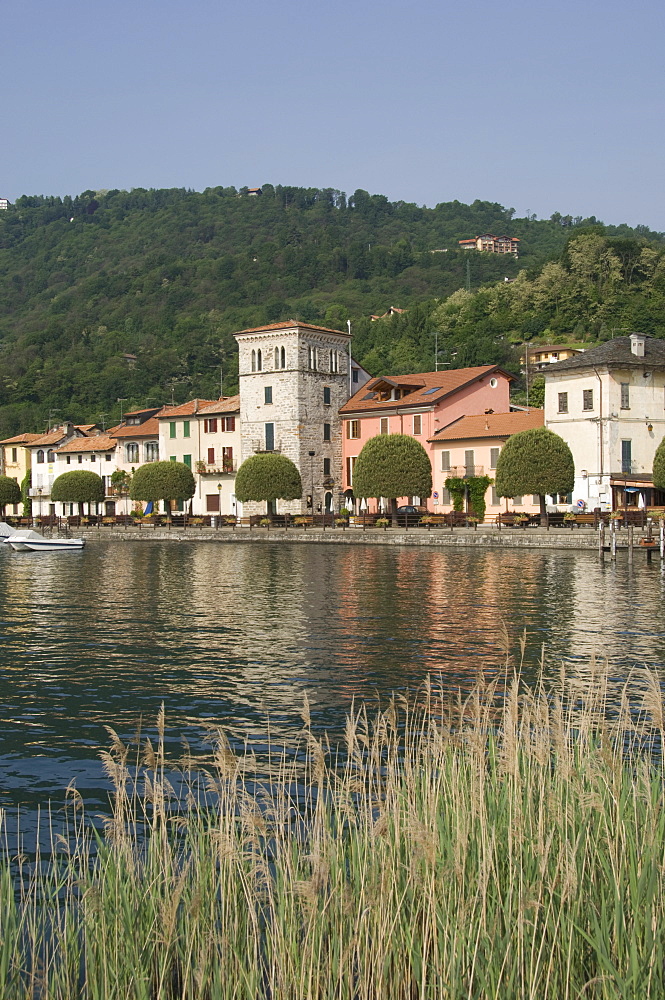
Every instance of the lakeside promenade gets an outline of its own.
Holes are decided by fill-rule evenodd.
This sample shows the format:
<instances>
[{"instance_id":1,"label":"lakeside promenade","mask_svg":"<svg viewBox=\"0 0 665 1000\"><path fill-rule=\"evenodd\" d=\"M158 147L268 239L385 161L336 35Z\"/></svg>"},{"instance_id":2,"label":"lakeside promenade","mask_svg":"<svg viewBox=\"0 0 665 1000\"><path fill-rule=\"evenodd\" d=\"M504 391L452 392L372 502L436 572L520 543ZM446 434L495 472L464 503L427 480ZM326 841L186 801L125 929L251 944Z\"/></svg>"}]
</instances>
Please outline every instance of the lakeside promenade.
<instances>
[{"instance_id":1,"label":"lakeside promenade","mask_svg":"<svg viewBox=\"0 0 665 1000\"><path fill-rule=\"evenodd\" d=\"M553 549L599 551L599 532L591 528L558 528L549 530L536 527L499 529L494 525L479 525L476 529L459 527L452 530L439 528L428 530L421 528L363 528L275 527L226 527L215 528L191 526L186 527L146 526L76 528L75 533L91 544L103 541L126 542L149 542L153 541L181 543L213 542L226 544L243 543L279 543L451 547ZM622 550L628 546L629 533L627 529L617 529L617 547ZM635 532L635 551L641 550L639 543L642 533ZM610 531L605 532L605 545L609 545Z\"/></svg>"}]
</instances>

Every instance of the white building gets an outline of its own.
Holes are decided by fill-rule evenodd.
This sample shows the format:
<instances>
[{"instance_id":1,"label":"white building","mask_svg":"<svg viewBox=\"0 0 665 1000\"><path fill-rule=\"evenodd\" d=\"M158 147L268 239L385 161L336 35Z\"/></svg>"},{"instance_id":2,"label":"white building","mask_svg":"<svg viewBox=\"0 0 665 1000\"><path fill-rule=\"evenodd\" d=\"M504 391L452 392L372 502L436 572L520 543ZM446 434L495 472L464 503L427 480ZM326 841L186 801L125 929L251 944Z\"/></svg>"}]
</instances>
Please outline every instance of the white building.
<instances>
[{"instance_id":1,"label":"white building","mask_svg":"<svg viewBox=\"0 0 665 1000\"><path fill-rule=\"evenodd\" d=\"M303 499L296 501L277 501L275 512L297 513L337 509L342 493L342 448L340 407L370 376L352 361L350 354L350 333L292 321L241 331L235 335L239 346L240 414L242 440L241 461L260 452L280 452L292 460L299 470L303 485ZM245 503L245 514L264 513L264 504Z\"/></svg>"},{"instance_id":2,"label":"white building","mask_svg":"<svg viewBox=\"0 0 665 1000\"><path fill-rule=\"evenodd\" d=\"M655 452L665 433L665 341L634 333L604 343L577 356L550 366L545 370L545 425L569 443L575 462L575 484L573 492L573 504L583 501L587 508L615 509L626 506L647 506L665 501L665 497L653 488L652 471Z\"/></svg>"}]
</instances>

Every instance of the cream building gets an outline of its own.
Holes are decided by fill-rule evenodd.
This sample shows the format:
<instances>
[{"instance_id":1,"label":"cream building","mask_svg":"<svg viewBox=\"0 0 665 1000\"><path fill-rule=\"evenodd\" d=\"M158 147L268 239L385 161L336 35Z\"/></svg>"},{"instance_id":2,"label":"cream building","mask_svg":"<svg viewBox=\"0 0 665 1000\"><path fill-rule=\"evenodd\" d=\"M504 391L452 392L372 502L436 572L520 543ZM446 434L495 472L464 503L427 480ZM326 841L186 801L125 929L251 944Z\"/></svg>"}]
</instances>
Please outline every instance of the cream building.
<instances>
[{"instance_id":1,"label":"cream building","mask_svg":"<svg viewBox=\"0 0 665 1000\"><path fill-rule=\"evenodd\" d=\"M626 506L646 506L665 502L665 497L653 488L652 473L655 451L665 435L665 341L634 333L604 343L576 357L548 366L545 372L545 425L567 441L573 455L575 464L574 505L608 510Z\"/></svg>"},{"instance_id":2,"label":"cream building","mask_svg":"<svg viewBox=\"0 0 665 1000\"><path fill-rule=\"evenodd\" d=\"M242 439L241 460L261 452L278 452L290 458L300 471L303 487L303 499L295 501L276 501L274 513L308 513L338 509L342 492L342 446L340 408L369 377L366 372L353 362L350 355L350 333L292 321L241 331L235 335L239 346L240 416ZM245 503L244 514L265 513L265 503Z\"/></svg>"},{"instance_id":3,"label":"cream building","mask_svg":"<svg viewBox=\"0 0 665 1000\"><path fill-rule=\"evenodd\" d=\"M20 485L25 477L26 473L30 467L31 463L30 451L27 445L43 435L32 433L25 433L0 441L0 474L13 479ZM6 513L16 515L21 514L22 504L7 505Z\"/></svg>"},{"instance_id":4,"label":"cream building","mask_svg":"<svg viewBox=\"0 0 665 1000\"><path fill-rule=\"evenodd\" d=\"M234 514L237 510L233 486L241 442L239 417L240 413L239 396L212 400L192 400L180 406L167 408L158 416L159 430L159 459L181 462L191 468L196 480L196 491L191 501L177 506L196 515L211 513Z\"/></svg>"}]
</instances>

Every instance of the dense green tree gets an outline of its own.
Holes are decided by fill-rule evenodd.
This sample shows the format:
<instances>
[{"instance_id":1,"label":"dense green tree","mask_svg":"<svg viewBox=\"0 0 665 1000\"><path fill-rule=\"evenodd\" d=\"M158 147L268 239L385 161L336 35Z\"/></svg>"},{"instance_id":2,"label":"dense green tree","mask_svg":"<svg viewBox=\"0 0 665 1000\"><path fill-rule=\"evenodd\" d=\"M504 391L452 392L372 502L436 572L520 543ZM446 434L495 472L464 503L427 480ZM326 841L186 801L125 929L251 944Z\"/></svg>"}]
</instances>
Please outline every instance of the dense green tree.
<instances>
[{"instance_id":1,"label":"dense green tree","mask_svg":"<svg viewBox=\"0 0 665 1000\"><path fill-rule=\"evenodd\" d=\"M21 483L22 513L24 517L30 517L32 513L32 502L30 494L32 479L31 469L28 469Z\"/></svg>"},{"instance_id":2,"label":"dense green tree","mask_svg":"<svg viewBox=\"0 0 665 1000\"><path fill-rule=\"evenodd\" d=\"M447 367L499 362L517 373L518 362L512 345L536 337L549 341L594 340L622 327L662 336L665 310L665 240L645 227L610 226L557 213L550 219L515 218L514 210L486 201L442 203L431 209L358 190L349 199L340 191L265 184L263 197L249 198L244 189L218 186L200 193L183 189L85 192L75 198L22 197L0 215L0 437L43 426L51 409L75 422L118 421L121 398L129 407L213 396L223 368L225 393L237 392L237 352L233 331L298 315L304 321L343 327L352 320L354 356L374 374L434 369L433 331L439 332L439 361ZM457 240L491 230L521 238L519 261L495 254L459 251ZM369 316L385 314L391 305L407 311L374 323Z\"/></svg>"},{"instance_id":3,"label":"dense green tree","mask_svg":"<svg viewBox=\"0 0 665 1000\"><path fill-rule=\"evenodd\" d=\"M15 480L6 476L0 475L0 513L4 516L6 504L18 504L21 499L21 488Z\"/></svg>"},{"instance_id":4,"label":"dense green tree","mask_svg":"<svg viewBox=\"0 0 665 1000\"><path fill-rule=\"evenodd\" d=\"M129 494L132 500L148 502L163 500L166 511L170 512L170 501L185 501L191 499L195 493L196 485L195 480L190 468L182 462L160 461L141 465L134 473L130 485Z\"/></svg>"},{"instance_id":5,"label":"dense green tree","mask_svg":"<svg viewBox=\"0 0 665 1000\"><path fill-rule=\"evenodd\" d=\"M430 459L421 444L412 437L401 434L380 434L368 440L362 448L354 466L353 483L354 496L365 498L385 498L390 500L393 516L397 505L397 498L415 495L424 500L430 496L432 491L432 475Z\"/></svg>"},{"instance_id":6,"label":"dense green tree","mask_svg":"<svg viewBox=\"0 0 665 1000\"><path fill-rule=\"evenodd\" d=\"M540 427L516 433L509 438L499 454L495 478L497 494L506 498L527 494L539 494L541 523L546 524L546 512L545 499L546 495L567 494L574 488L574 461L569 447L561 437L544 427Z\"/></svg>"},{"instance_id":7,"label":"dense green tree","mask_svg":"<svg viewBox=\"0 0 665 1000\"><path fill-rule=\"evenodd\" d=\"M235 483L235 493L240 502L253 501L258 502L265 501L271 505L276 499L291 500L302 497L302 487L300 474L294 463L284 455L270 453L260 453L249 457L242 464L238 470Z\"/></svg>"},{"instance_id":8,"label":"dense green tree","mask_svg":"<svg viewBox=\"0 0 665 1000\"><path fill-rule=\"evenodd\" d=\"M653 482L656 489L665 491L665 437L658 446L654 457L653 466Z\"/></svg>"},{"instance_id":9,"label":"dense green tree","mask_svg":"<svg viewBox=\"0 0 665 1000\"><path fill-rule=\"evenodd\" d=\"M83 470L75 470L60 475L55 480L51 489L51 499L56 502L64 502L79 503L81 512L83 503L102 502L105 497L104 483L100 476L91 471Z\"/></svg>"}]
</instances>

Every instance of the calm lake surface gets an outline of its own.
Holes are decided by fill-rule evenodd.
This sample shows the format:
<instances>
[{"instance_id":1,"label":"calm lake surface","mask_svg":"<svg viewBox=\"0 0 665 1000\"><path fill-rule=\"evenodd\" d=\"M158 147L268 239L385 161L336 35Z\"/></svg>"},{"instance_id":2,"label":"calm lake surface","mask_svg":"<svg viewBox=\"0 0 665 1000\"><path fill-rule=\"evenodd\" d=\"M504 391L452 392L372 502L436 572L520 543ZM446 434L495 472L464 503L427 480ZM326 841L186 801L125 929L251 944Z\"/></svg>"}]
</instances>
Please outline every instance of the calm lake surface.
<instances>
[{"instance_id":1,"label":"calm lake surface","mask_svg":"<svg viewBox=\"0 0 665 1000\"><path fill-rule=\"evenodd\" d=\"M654 666L665 680L664 576L658 559L600 564L594 552L452 549L299 544L92 543L81 553L16 553L0 545L0 804L11 816L20 802L29 810L50 798L59 804L72 778L90 806L102 806L108 794L98 755L107 744L106 724L128 739L139 729L151 734L162 701L174 746L182 736L201 746L201 720L223 724L231 739L264 747L268 730L277 740L298 729L304 694L310 698L313 729L338 734L351 703L417 687L429 673L440 674L452 690L470 687L480 667L490 674L504 669L499 632L505 622L517 657L522 630L528 630L527 672L535 676L543 642L546 646L546 675L556 677L563 660L569 671L584 675L593 652L609 658L616 690L634 667Z\"/></svg>"}]
</instances>

